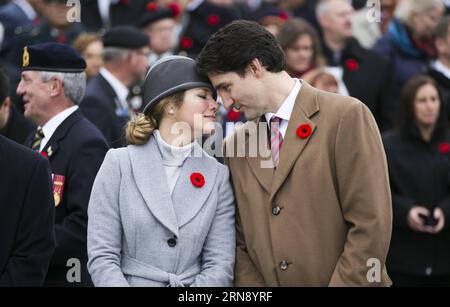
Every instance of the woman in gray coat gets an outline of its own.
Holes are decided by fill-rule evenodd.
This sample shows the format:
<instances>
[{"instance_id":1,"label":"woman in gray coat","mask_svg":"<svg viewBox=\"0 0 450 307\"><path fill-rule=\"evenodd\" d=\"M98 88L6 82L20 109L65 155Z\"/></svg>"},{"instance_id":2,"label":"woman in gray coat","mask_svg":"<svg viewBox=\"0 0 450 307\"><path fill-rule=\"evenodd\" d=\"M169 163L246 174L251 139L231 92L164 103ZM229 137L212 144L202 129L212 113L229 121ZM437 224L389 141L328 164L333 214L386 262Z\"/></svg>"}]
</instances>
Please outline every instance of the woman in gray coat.
<instances>
[{"instance_id":1,"label":"woman in gray coat","mask_svg":"<svg viewBox=\"0 0 450 307\"><path fill-rule=\"evenodd\" d=\"M205 153L195 139L213 130L217 105L214 96L214 90L208 80L198 75L195 61L185 57L172 56L156 62L147 75L144 86L145 112L129 123L126 132L127 141L130 145L125 148L109 150L93 186L89 207L88 240L88 268L95 286L232 286L235 250L234 201L227 168Z\"/></svg>"}]
</instances>

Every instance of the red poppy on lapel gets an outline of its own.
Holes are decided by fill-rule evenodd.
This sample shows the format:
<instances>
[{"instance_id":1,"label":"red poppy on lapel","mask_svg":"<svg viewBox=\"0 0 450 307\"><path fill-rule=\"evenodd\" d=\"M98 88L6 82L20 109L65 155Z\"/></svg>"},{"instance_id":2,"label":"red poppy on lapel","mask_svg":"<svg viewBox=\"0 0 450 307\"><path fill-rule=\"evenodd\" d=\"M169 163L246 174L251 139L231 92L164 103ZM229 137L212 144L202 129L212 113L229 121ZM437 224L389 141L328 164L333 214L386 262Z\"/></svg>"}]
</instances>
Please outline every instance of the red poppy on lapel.
<instances>
[{"instance_id":1,"label":"red poppy on lapel","mask_svg":"<svg viewBox=\"0 0 450 307\"><path fill-rule=\"evenodd\" d=\"M299 138L304 139L309 137L312 131L311 126L308 124L302 124L297 128L296 133L298 137Z\"/></svg>"},{"instance_id":2,"label":"red poppy on lapel","mask_svg":"<svg viewBox=\"0 0 450 307\"><path fill-rule=\"evenodd\" d=\"M287 13L283 11L279 13L279 18L284 21L286 21L290 18L289 17L288 13Z\"/></svg>"},{"instance_id":3,"label":"red poppy on lapel","mask_svg":"<svg viewBox=\"0 0 450 307\"><path fill-rule=\"evenodd\" d=\"M240 119L240 113L234 110L235 109L230 109L227 114L227 118L229 122L230 121L234 122Z\"/></svg>"},{"instance_id":4,"label":"red poppy on lapel","mask_svg":"<svg viewBox=\"0 0 450 307\"><path fill-rule=\"evenodd\" d=\"M347 69L350 71L354 72L358 70L359 68L359 63L354 59L350 59L346 60L345 64Z\"/></svg>"},{"instance_id":5,"label":"red poppy on lapel","mask_svg":"<svg viewBox=\"0 0 450 307\"><path fill-rule=\"evenodd\" d=\"M190 177L191 182L195 187L200 188L205 184L205 180L204 176L200 173L192 173Z\"/></svg>"},{"instance_id":6,"label":"red poppy on lapel","mask_svg":"<svg viewBox=\"0 0 450 307\"><path fill-rule=\"evenodd\" d=\"M181 12L181 7L178 3L172 2L173 3L169 3L168 6L172 11L173 17L177 17Z\"/></svg>"},{"instance_id":7,"label":"red poppy on lapel","mask_svg":"<svg viewBox=\"0 0 450 307\"><path fill-rule=\"evenodd\" d=\"M157 8L158 7L156 3L154 2L149 2L146 7L147 11L155 11Z\"/></svg>"},{"instance_id":8,"label":"red poppy on lapel","mask_svg":"<svg viewBox=\"0 0 450 307\"><path fill-rule=\"evenodd\" d=\"M440 153L445 154L446 154L450 153L450 143L446 142L439 144L439 149Z\"/></svg>"},{"instance_id":9,"label":"red poppy on lapel","mask_svg":"<svg viewBox=\"0 0 450 307\"><path fill-rule=\"evenodd\" d=\"M212 15L208 15L207 19L207 23L212 26L214 26L218 25L220 21L220 17L219 16L215 14L210 14Z\"/></svg>"},{"instance_id":10,"label":"red poppy on lapel","mask_svg":"<svg viewBox=\"0 0 450 307\"><path fill-rule=\"evenodd\" d=\"M193 46L193 42L191 38L187 37L183 37L181 40L180 44L183 49L189 49Z\"/></svg>"},{"instance_id":11,"label":"red poppy on lapel","mask_svg":"<svg viewBox=\"0 0 450 307\"><path fill-rule=\"evenodd\" d=\"M48 159L48 155L47 152L43 151L39 153L42 155L40 156L44 156L43 157Z\"/></svg>"}]
</instances>

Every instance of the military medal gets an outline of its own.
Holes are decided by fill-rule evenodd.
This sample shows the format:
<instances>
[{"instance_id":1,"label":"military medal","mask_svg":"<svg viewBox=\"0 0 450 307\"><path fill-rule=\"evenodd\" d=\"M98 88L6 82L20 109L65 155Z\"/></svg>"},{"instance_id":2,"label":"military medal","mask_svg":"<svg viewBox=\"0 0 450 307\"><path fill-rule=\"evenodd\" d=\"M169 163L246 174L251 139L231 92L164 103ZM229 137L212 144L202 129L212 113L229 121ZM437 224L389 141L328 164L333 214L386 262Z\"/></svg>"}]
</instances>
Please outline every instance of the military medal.
<instances>
[{"instance_id":1,"label":"military medal","mask_svg":"<svg viewBox=\"0 0 450 307\"><path fill-rule=\"evenodd\" d=\"M56 173L53 177L53 194L55 206L56 208L60 203L62 198L64 187L65 177L61 175L56 175Z\"/></svg>"}]
</instances>

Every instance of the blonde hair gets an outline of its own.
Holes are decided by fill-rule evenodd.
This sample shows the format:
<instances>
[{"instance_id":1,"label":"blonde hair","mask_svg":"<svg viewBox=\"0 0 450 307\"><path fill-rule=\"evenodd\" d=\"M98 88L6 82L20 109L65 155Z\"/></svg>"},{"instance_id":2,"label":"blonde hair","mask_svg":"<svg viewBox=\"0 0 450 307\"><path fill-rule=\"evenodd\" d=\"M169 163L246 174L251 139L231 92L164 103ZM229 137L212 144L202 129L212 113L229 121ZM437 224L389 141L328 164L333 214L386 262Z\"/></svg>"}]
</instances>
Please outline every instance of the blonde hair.
<instances>
[{"instance_id":1,"label":"blonde hair","mask_svg":"<svg viewBox=\"0 0 450 307\"><path fill-rule=\"evenodd\" d=\"M397 6L394 15L400 20L407 25L411 26L411 16L413 13L417 13L421 14L426 13L431 10L435 8L444 8L444 4L443 4L442 0L429 0L425 1L407 0L403 0Z\"/></svg>"},{"instance_id":2,"label":"blonde hair","mask_svg":"<svg viewBox=\"0 0 450 307\"><path fill-rule=\"evenodd\" d=\"M125 135L127 144L132 145L142 145L147 143L154 130L159 128L160 123L165 111L167 106L171 104L178 108L180 107L183 101L184 97L184 91L176 93L164 98L155 105L150 111L145 114L140 114L133 119L128 122L126 128Z\"/></svg>"}]
</instances>

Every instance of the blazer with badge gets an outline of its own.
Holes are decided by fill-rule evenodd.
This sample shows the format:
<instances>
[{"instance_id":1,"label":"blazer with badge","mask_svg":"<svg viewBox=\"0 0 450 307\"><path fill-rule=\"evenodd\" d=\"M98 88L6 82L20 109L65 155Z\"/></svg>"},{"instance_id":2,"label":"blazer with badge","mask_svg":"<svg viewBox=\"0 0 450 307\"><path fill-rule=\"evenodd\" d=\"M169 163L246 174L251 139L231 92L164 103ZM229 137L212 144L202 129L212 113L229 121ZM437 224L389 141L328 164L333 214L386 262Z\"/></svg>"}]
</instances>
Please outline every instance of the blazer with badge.
<instances>
[{"instance_id":1,"label":"blazer with badge","mask_svg":"<svg viewBox=\"0 0 450 307\"><path fill-rule=\"evenodd\" d=\"M170 193L161 156L157 142L152 136L147 144L138 146L133 145L109 151L94 183L89 206L88 251L89 259L88 268L95 286L232 286L235 252L234 199L229 180L228 169L203 152L201 157L189 157L185 160L172 195ZM199 173L204 179L204 185L194 186L190 178L193 173Z\"/></svg>"},{"instance_id":2,"label":"blazer with badge","mask_svg":"<svg viewBox=\"0 0 450 307\"><path fill-rule=\"evenodd\" d=\"M50 169L47 161L36 153L0 135L0 279L0 287L9 286L42 286L55 246L54 229L54 208L51 196L51 184Z\"/></svg>"},{"instance_id":3,"label":"blazer with badge","mask_svg":"<svg viewBox=\"0 0 450 307\"><path fill-rule=\"evenodd\" d=\"M45 285L68 286L85 286L92 285L86 268L87 256L86 238L87 234L87 208L93 182L108 149L107 144L100 132L95 126L82 116L78 109L62 122L43 149L41 153L49 159L53 175L53 194L56 208L55 221L55 231L57 246L51 262ZM66 263L72 258L77 258L81 263L81 282L69 283L66 277L69 268ZM31 147L31 136L27 144Z\"/></svg>"},{"instance_id":4,"label":"blazer with badge","mask_svg":"<svg viewBox=\"0 0 450 307\"><path fill-rule=\"evenodd\" d=\"M122 110L118 101L118 98L113 88L101 74L97 74L88 84L84 98L80 104L80 108L83 114L101 131L108 142L111 148L117 148L125 145L124 134L124 129L127 123L130 118L126 110Z\"/></svg>"},{"instance_id":5,"label":"blazer with badge","mask_svg":"<svg viewBox=\"0 0 450 307\"><path fill-rule=\"evenodd\" d=\"M317 90L302 80L302 86L295 103L280 152L278 168L262 168L263 156L249 157L247 143L234 145L238 153L245 153L245 158L228 156L235 153L231 149L236 139L236 133L225 141L226 154L225 161L230 168L237 204L237 242L235 280L235 286L385 286L390 284L389 277L383 269L389 247L392 225L392 211L386 159L378 128L368 108L358 100ZM252 121L241 126L237 131L243 131L247 137L261 133L251 128ZM374 261L378 261L377 271L373 279L366 278ZM267 124L263 123L263 129L267 129ZM267 143L258 146L268 147ZM266 138L260 139L268 143Z\"/></svg>"}]
</instances>

